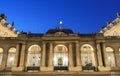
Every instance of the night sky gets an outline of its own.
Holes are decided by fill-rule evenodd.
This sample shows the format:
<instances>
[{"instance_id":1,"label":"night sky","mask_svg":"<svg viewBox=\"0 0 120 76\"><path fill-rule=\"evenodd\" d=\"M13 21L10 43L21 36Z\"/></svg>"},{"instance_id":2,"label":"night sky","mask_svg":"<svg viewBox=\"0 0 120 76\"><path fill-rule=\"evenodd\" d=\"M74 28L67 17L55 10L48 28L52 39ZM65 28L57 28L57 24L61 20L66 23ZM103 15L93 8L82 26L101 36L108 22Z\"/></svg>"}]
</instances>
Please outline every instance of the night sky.
<instances>
[{"instance_id":1,"label":"night sky","mask_svg":"<svg viewBox=\"0 0 120 76\"><path fill-rule=\"evenodd\" d=\"M83 33L87 33L98 32L101 27L106 26L106 22L114 20L117 16L116 15L117 12L120 12L120 0L1 0L0 3L0 14L4 12L7 16L7 22L9 22L11 24L13 20L15 23L14 27L19 31L21 32L22 31L36 33L45 33L48 29L63 26L63 28L68 28L72 29L76 34L78 32ZM59 21L63 21L63 24L61 25L60 26Z\"/></svg>"}]
</instances>

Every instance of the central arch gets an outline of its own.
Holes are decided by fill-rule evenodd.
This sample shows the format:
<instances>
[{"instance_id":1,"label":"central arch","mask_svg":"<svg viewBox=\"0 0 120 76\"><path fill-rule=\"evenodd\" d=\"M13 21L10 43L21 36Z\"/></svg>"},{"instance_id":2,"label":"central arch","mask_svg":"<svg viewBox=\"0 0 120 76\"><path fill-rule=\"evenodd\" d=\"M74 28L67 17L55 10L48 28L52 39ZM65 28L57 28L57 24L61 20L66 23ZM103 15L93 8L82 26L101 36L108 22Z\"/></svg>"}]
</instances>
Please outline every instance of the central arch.
<instances>
[{"instance_id":1,"label":"central arch","mask_svg":"<svg viewBox=\"0 0 120 76\"><path fill-rule=\"evenodd\" d=\"M27 71L30 71L28 70L33 71L39 70L41 57L41 49L39 45L35 44L33 45L31 45L28 49L27 63Z\"/></svg>"},{"instance_id":2,"label":"central arch","mask_svg":"<svg viewBox=\"0 0 120 76\"><path fill-rule=\"evenodd\" d=\"M61 44L59 44L55 46L54 51L54 68L55 66L54 70L67 70L68 64L68 49L65 45ZM59 67L59 68L58 69L58 67Z\"/></svg>"}]
</instances>

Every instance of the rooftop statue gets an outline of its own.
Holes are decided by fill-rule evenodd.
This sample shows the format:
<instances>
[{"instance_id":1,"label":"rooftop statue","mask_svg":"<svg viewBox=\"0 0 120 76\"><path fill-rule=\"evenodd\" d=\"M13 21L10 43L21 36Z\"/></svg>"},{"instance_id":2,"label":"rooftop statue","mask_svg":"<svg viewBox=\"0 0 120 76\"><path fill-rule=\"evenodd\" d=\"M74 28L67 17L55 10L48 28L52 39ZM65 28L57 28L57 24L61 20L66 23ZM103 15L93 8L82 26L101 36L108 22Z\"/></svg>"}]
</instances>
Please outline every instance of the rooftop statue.
<instances>
[{"instance_id":1,"label":"rooftop statue","mask_svg":"<svg viewBox=\"0 0 120 76\"><path fill-rule=\"evenodd\" d=\"M117 16L120 17L120 12L119 13L118 11Z\"/></svg>"},{"instance_id":2,"label":"rooftop statue","mask_svg":"<svg viewBox=\"0 0 120 76\"><path fill-rule=\"evenodd\" d=\"M1 13L0 18L6 20L7 18L8 17L4 14L2 14Z\"/></svg>"}]
</instances>

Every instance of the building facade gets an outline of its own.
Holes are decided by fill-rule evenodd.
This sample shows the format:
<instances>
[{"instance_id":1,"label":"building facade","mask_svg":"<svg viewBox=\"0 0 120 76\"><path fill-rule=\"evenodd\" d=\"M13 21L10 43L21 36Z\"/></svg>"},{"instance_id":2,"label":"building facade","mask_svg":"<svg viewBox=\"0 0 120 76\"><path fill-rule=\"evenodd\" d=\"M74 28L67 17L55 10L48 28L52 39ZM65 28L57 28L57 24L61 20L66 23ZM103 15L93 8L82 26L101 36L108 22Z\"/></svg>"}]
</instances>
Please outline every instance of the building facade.
<instances>
[{"instance_id":1,"label":"building facade","mask_svg":"<svg viewBox=\"0 0 120 76\"><path fill-rule=\"evenodd\" d=\"M5 17L1 15L0 22L0 48L0 69L1 75L6 75L7 73L12 76L21 75L25 76L30 74L32 76L35 74L45 76L43 75L47 73L48 75L59 76L62 74L63 76L72 75L70 76L77 75L86 76L89 74L93 74L92 76L96 75L100 76L102 75L109 76L113 74L117 76L119 76L120 74L120 23L120 16L118 13L118 17L112 22L111 22L105 27L101 29L99 33L85 34L75 33L70 29L61 29L57 28L53 29L49 29L45 34L39 34L25 33L23 32L19 33L14 27L7 23ZM4 28L4 30L1 29L2 28Z\"/></svg>"}]
</instances>

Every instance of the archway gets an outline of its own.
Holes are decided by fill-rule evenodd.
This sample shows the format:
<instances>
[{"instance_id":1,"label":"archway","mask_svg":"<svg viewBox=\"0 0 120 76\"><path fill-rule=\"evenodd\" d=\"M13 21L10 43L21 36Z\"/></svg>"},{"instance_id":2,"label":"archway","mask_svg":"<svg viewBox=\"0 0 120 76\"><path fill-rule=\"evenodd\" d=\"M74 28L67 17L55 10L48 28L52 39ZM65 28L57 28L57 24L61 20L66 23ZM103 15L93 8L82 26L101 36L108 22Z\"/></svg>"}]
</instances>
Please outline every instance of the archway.
<instances>
[{"instance_id":1,"label":"archway","mask_svg":"<svg viewBox=\"0 0 120 76\"><path fill-rule=\"evenodd\" d=\"M16 52L16 48L13 47L9 49L8 52L7 65L8 69L9 68L13 67L15 58Z\"/></svg>"},{"instance_id":2,"label":"archway","mask_svg":"<svg viewBox=\"0 0 120 76\"><path fill-rule=\"evenodd\" d=\"M39 45L33 44L35 45L31 45L28 49L27 63L27 71L30 71L28 70L33 71L39 70L41 57L41 49Z\"/></svg>"},{"instance_id":3,"label":"archway","mask_svg":"<svg viewBox=\"0 0 120 76\"><path fill-rule=\"evenodd\" d=\"M108 60L108 65L111 67L115 67L115 59L114 52L113 48L109 47L106 47L107 58Z\"/></svg>"},{"instance_id":4,"label":"archway","mask_svg":"<svg viewBox=\"0 0 120 76\"><path fill-rule=\"evenodd\" d=\"M93 47L89 44L85 44L81 46L81 58L83 69L84 70L95 70L95 62L94 51Z\"/></svg>"},{"instance_id":5,"label":"archway","mask_svg":"<svg viewBox=\"0 0 120 76\"><path fill-rule=\"evenodd\" d=\"M65 45L59 44L60 45L56 45L54 49L54 70L68 70L68 50L66 46Z\"/></svg>"}]
</instances>

